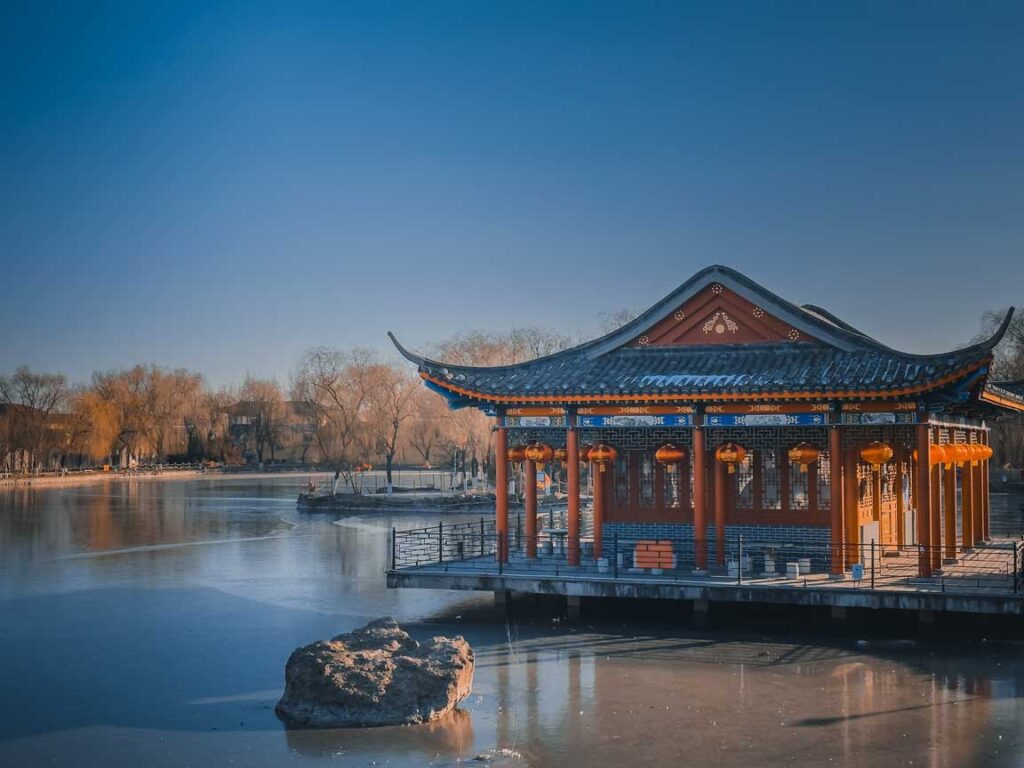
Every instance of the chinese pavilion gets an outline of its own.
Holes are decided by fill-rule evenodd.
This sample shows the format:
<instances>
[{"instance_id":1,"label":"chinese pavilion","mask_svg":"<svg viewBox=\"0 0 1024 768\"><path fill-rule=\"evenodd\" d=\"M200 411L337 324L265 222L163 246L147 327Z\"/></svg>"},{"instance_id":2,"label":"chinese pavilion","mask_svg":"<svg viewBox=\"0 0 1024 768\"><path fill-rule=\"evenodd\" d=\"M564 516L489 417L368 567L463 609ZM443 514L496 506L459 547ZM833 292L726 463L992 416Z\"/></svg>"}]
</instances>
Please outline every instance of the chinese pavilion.
<instances>
[{"instance_id":1,"label":"chinese pavilion","mask_svg":"<svg viewBox=\"0 0 1024 768\"><path fill-rule=\"evenodd\" d=\"M611 532L637 538L691 542L693 567L699 571L724 566L725 541L739 534L751 542L808 541L830 554L819 565L837 576L861 562L867 541L916 555L918 572L925 577L989 537L988 436L986 421L1004 410L1024 411L1023 388L988 380L992 351L1009 325L1012 309L991 339L949 352L927 355L908 354L887 347L818 306L792 304L732 269L711 265L626 325L593 341L525 363L494 367L455 366L411 353L390 336L401 354L416 365L426 386L446 397L452 408L478 407L496 419L496 504L497 558L508 559L508 462L524 462L527 558L536 552L536 465L557 458L566 465L568 563L602 557ZM593 535L581 537L580 464L589 462L593 469Z\"/></svg>"}]
</instances>

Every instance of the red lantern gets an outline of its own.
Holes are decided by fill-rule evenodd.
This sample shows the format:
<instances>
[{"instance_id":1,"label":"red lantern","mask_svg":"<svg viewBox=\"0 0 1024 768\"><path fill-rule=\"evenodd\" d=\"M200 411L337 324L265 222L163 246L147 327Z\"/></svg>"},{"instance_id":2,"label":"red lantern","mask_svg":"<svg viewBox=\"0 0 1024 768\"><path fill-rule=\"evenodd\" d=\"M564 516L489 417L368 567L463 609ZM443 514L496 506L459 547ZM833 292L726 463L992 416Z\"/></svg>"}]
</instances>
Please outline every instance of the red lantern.
<instances>
[{"instance_id":1,"label":"red lantern","mask_svg":"<svg viewBox=\"0 0 1024 768\"><path fill-rule=\"evenodd\" d=\"M860 452L860 456L862 460L870 464L876 470L892 459L894 453L892 447L882 442L875 441L864 447Z\"/></svg>"},{"instance_id":2,"label":"red lantern","mask_svg":"<svg viewBox=\"0 0 1024 768\"><path fill-rule=\"evenodd\" d=\"M554 450L554 460L560 462L563 467L567 466L566 465L568 456L566 448L558 448Z\"/></svg>"},{"instance_id":3,"label":"red lantern","mask_svg":"<svg viewBox=\"0 0 1024 768\"><path fill-rule=\"evenodd\" d=\"M589 454L593 447L589 444L584 444L579 447L578 451L579 455L579 461L582 463L587 463L590 461Z\"/></svg>"},{"instance_id":4,"label":"red lantern","mask_svg":"<svg viewBox=\"0 0 1024 768\"><path fill-rule=\"evenodd\" d=\"M600 443L589 450L589 460L598 465L600 472L605 472L608 465L614 462L617 457L617 451L612 447L603 443Z\"/></svg>"},{"instance_id":5,"label":"red lantern","mask_svg":"<svg viewBox=\"0 0 1024 768\"><path fill-rule=\"evenodd\" d=\"M946 445L945 457L946 463L946 469L948 469L950 464L954 464L959 467L963 467L965 462L971 461L975 455L970 445L965 442L951 442Z\"/></svg>"},{"instance_id":6,"label":"red lantern","mask_svg":"<svg viewBox=\"0 0 1024 768\"><path fill-rule=\"evenodd\" d=\"M508 448L507 455L508 461L512 463L522 463L526 457L526 446L522 445L516 445Z\"/></svg>"},{"instance_id":7,"label":"red lantern","mask_svg":"<svg viewBox=\"0 0 1024 768\"><path fill-rule=\"evenodd\" d=\"M655 454L655 458L660 464L664 465L669 473L674 473L678 467L685 459L687 455L685 449L676 446L672 444L665 444L658 449Z\"/></svg>"},{"instance_id":8,"label":"red lantern","mask_svg":"<svg viewBox=\"0 0 1024 768\"><path fill-rule=\"evenodd\" d=\"M550 461L553 457L553 450L549 445L542 443L533 443L526 447L525 454L526 459L533 462L539 467L543 467L546 462Z\"/></svg>"},{"instance_id":9,"label":"red lantern","mask_svg":"<svg viewBox=\"0 0 1024 768\"><path fill-rule=\"evenodd\" d=\"M744 447L738 444L731 442L727 442L718 447L715 453L715 457L718 461L727 465L729 475L735 473L737 464L741 463L746 458L746 452Z\"/></svg>"},{"instance_id":10,"label":"red lantern","mask_svg":"<svg viewBox=\"0 0 1024 768\"><path fill-rule=\"evenodd\" d=\"M801 473L806 473L808 465L812 464L818 460L820 453L818 449L809 443L805 442L800 442L789 450L787 455L791 463L799 465Z\"/></svg>"}]
</instances>

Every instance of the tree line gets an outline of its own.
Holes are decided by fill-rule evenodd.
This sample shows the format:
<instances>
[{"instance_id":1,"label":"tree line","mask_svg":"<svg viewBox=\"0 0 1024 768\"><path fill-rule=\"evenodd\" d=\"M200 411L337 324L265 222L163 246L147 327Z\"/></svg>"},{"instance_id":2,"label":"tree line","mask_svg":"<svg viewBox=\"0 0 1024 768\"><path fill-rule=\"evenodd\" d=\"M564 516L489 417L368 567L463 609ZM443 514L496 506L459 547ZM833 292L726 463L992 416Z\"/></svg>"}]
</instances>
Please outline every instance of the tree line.
<instances>
[{"instance_id":1,"label":"tree line","mask_svg":"<svg viewBox=\"0 0 1024 768\"><path fill-rule=\"evenodd\" d=\"M336 468L354 487L356 471L368 465L383 466L389 474L396 463L437 466L486 467L493 462L488 419L474 409L450 411L441 397L425 388L409 365L383 362L370 350L317 347L304 351L286 386L275 380L249 376L234 386L210 387L199 372L144 365L94 373L88 382L71 382L65 375L22 368L0 378L0 472L27 473L104 465L128 467L171 461L215 461L229 464L290 462ZM437 344L431 354L464 364L497 365L518 362L562 349L574 343L573 337L530 327L503 333L473 332Z\"/></svg>"}]
</instances>

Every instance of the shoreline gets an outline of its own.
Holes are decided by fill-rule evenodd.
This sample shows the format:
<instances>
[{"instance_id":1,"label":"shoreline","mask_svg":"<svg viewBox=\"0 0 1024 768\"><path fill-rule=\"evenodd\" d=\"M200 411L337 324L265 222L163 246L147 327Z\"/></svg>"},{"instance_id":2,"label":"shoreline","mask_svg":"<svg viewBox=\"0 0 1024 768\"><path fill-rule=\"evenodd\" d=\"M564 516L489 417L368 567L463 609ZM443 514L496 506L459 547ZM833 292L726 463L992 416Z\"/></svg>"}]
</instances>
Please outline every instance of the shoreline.
<instances>
[{"instance_id":1,"label":"shoreline","mask_svg":"<svg viewBox=\"0 0 1024 768\"><path fill-rule=\"evenodd\" d=\"M165 470L158 472L145 472L133 474L121 472L100 472L78 473L61 476L20 477L0 478L0 491L24 488L52 488L71 487L109 481L121 482L132 481L150 482L161 480L176 480L193 479L199 477L215 477L229 479L278 477L288 475L298 477L321 474L319 471L305 470L271 472L259 471L227 471L216 469L212 470Z\"/></svg>"}]
</instances>

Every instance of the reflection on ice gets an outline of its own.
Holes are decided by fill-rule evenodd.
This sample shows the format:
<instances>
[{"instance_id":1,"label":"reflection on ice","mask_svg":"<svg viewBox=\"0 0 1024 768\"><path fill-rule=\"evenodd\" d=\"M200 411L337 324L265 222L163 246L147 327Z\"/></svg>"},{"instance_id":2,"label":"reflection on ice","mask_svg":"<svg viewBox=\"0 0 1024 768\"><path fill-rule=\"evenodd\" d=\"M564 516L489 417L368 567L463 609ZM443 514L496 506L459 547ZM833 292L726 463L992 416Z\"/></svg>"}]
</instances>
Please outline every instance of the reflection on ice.
<instances>
[{"instance_id":1,"label":"reflection on ice","mask_svg":"<svg viewBox=\"0 0 1024 768\"><path fill-rule=\"evenodd\" d=\"M135 766L143 754L147 767L238 764L271 766L327 760L342 766L528 766L679 765L727 768L772 764L865 766L920 763L934 767L1019 765L1024 758L1024 664L1017 649L981 643L938 647L919 642L765 637L686 630L667 603L634 621L573 626L536 613L508 626L493 618L491 595L386 589L383 578L390 526L435 523L438 518L305 516L294 510L294 479L203 480L85 487L60 491L0 493L0 647L3 695L12 703L0 721L0 764L27 766L52 763ZM427 727L286 732L272 712L283 687L284 662L295 647L351 629L385 613L396 616L416 637L463 633L477 654L474 693L454 715Z\"/></svg>"}]
</instances>

